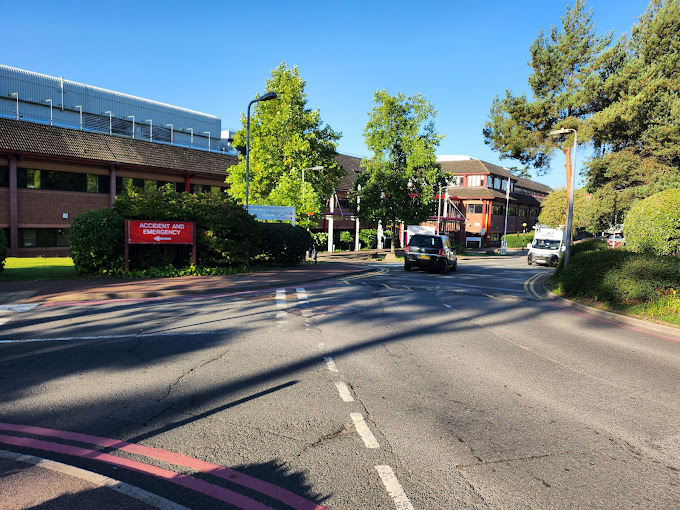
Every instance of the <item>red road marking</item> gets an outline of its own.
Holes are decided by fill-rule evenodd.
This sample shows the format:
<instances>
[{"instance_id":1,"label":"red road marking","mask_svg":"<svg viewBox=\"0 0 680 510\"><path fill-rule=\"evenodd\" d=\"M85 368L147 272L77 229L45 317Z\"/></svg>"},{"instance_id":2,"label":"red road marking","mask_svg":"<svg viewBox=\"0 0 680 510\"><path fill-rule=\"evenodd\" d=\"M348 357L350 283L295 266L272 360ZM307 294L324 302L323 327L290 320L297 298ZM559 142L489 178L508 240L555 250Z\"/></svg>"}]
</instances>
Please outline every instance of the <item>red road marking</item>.
<instances>
[{"instance_id":1,"label":"red road marking","mask_svg":"<svg viewBox=\"0 0 680 510\"><path fill-rule=\"evenodd\" d=\"M294 493L270 483L225 467L176 453L119 440L72 432L18 424L0 423L0 430L5 430L76 441L125 451L187 467L218 477L254 490L284 503L297 510L328 510L323 507Z\"/></svg>"},{"instance_id":2,"label":"red road marking","mask_svg":"<svg viewBox=\"0 0 680 510\"><path fill-rule=\"evenodd\" d=\"M77 457L99 461L167 480L171 483L191 489L235 506L244 510L271 510L271 508L250 498L192 477L124 458L87 449L56 443L29 438L10 436L0 434L0 442L25 447L69 455Z\"/></svg>"}]
</instances>

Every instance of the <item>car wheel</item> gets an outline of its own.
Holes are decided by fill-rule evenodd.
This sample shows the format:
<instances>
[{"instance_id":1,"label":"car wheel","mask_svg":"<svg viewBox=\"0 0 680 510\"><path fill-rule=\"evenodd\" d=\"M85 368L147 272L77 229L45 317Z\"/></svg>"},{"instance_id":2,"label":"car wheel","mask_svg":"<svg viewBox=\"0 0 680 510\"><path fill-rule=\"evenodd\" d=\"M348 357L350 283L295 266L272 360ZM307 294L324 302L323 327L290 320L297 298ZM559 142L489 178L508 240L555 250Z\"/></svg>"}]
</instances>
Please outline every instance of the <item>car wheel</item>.
<instances>
[{"instance_id":1,"label":"car wheel","mask_svg":"<svg viewBox=\"0 0 680 510\"><path fill-rule=\"evenodd\" d=\"M454 272L457 270L457 261L455 261L453 265L451 267L451 271Z\"/></svg>"},{"instance_id":2,"label":"car wheel","mask_svg":"<svg viewBox=\"0 0 680 510\"><path fill-rule=\"evenodd\" d=\"M412 265L410 264L404 264L404 268L406 271L410 271L412 267Z\"/></svg>"},{"instance_id":3,"label":"car wheel","mask_svg":"<svg viewBox=\"0 0 680 510\"><path fill-rule=\"evenodd\" d=\"M441 274L445 275L448 273L449 265L448 267L448 262L445 260L443 265L441 269L440 270Z\"/></svg>"},{"instance_id":4,"label":"car wheel","mask_svg":"<svg viewBox=\"0 0 680 510\"><path fill-rule=\"evenodd\" d=\"M550 262L551 267L557 267L560 259L554 258L552 259L551 260L551 264Z\"/></svg>"},{"instance_id":5,"label":"car wheel","mask_svg":"<svg viewBox=\"0 0 680 510\"><path fill-rule=\"evenodd\" d=\"M528 255L527 260L528 265L532 265L533 263L532 257Z\"/></svg>"}]
</instances>

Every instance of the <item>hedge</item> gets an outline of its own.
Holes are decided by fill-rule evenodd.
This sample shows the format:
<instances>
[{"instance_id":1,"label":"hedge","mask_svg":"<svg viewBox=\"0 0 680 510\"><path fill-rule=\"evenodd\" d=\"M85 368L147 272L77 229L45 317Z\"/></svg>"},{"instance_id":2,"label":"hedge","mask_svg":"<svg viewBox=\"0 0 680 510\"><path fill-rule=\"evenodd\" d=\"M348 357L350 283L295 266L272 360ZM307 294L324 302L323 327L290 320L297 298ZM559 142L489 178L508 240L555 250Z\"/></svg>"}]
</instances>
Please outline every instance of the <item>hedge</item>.
<instances>
[{"instance_id":1,"label":"hedge","mask_svg":"<svg viewBox=\"0 0 680 510\"><path fill-rule=\"evenodd\" d=\"M259 226L259 243L257 247L257 253L253 259L256 263L268 265L294 265L304 260L307 249L312 243L312 238L309 232L305 228L284 223L261 223Z\"/></svg>"},{"instance_id":2,"label":"hedge","mask_svg":"<svg viewBox=\"0 0 680 510\"><path fill-rule=\"evenodd\" d=\"M0 229L0 272L4 271L4 266L7 255L8 249L8 244L4 229Z\"/></svg>"},{"instance_id":3,"label":"hedge","mask_svg":"<svg viewBox=\"0 0 680 510\"><path fill-rule=\"evenodd\" d=\"M117 210L111 209L86 211L75 218L71 225L69 240L70 244L70 254L73 260L76 272L80 275L100 274L122 269L124 264L124 218Z\"/></svg>"},{"instance_id":4,"label":"hedge","mask_svg":"<svg viewBox=\"0 0 680 510\"><path fill-rule=\"evenodd\" d=\"M680 189L668 189L638 202L630 209L626 215L624 223L626 244L628 250L640 253L651 253L659 255L680 255Z\"/></svg>"}]
</instances>

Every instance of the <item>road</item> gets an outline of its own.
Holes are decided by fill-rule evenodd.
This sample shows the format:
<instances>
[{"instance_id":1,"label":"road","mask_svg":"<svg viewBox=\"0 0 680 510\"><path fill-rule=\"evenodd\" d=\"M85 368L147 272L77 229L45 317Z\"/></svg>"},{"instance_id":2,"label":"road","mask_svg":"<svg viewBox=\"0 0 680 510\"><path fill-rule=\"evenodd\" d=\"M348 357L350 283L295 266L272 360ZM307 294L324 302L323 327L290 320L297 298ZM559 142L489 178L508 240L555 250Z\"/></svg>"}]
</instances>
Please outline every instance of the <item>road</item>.
<instances>
[{"instance_id":1,"label":"road","mask_svg":"<svg viewBox=\"0 0 680 510\"><path fill-rule=\"evenodd\" d=\"M191 508L250 508L251 500L272 508L327 508L332 509L489 508L677 508L680 500L680 336L655 333L597 318L534 295L531 282L548 269L527 266L524 258L461 259L457 272L441 275L420 271L404 272L400 265L376 264L373 273L331 282L227 296L52 304L6 314L0 330L0 449L24 451L93 470L143 488ZM199 483L168 483L151 465L221 488L217 497ZM75 454L89 442L87 448L114 455L113 463ZM212 465L233 468L221 478L209 473ZM49 452L52 442L69 446ZM149 448L140 452L120 441Z\"/></svg>"}]
</instances>

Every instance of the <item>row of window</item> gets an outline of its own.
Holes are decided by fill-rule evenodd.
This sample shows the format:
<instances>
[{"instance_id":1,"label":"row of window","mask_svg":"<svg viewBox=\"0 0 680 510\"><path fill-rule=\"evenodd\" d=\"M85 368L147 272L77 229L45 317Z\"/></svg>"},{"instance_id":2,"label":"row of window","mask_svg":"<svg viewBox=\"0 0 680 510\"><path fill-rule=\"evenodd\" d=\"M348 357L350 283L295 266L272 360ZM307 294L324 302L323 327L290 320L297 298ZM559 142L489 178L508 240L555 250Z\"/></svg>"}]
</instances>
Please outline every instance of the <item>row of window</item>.
<instances>
[{"instance_id":1,"label":"row of window","mask_svg":"<svg viewBox=\"0 0 680 510\"><path fill-rule=\"evenodd\" d=\"M110 183L109 176L60 171L25 168L17 168L17 187L24 189L38 189L60 191L97 193L108 194L110 190ZM127 194L134 191L154 191L168 183L163 181L144 179L116 177L116 194ZM190 184L190 193L218 193L227 189L220 186L216 186L196 184ZM9 187L9 171L7 166L0 166L0 187ZM183 182L172 183L175 187L176 191L181 192L185 191L185 186Z\"/></svg>"},{"instance_id":2,"label":"row of window","mask_svg":"<svg viewBox=\"0 0 680 510\"><path fill-rule=\"evenodd\" d=\"M539 211L536 209L530 209L522 208L518 210L516 206L510 206L508 209L508 216L513 217L518 215L518 211L520 217L525 217L529 216L532 218L538 217ZM468 214L481 214L483 211L483 204L468 204L467 208ZM505 215L505 205L494 205L492 207L492 215Z\"/></svg>"},{"instance_id":3,"label":"row of window","mask_svg":"<svg viewBox=\"0 0 680 510\"><path fill-rule=\"evenodd\" d=\"M508 184L508 180L488 175L469 175L467 176L455 176L451 181L453 185L461 187L486 187L502 191L505 191ZM510 192L514 191L514 184L510 183Z\"/></svg>"}]
</instances>

